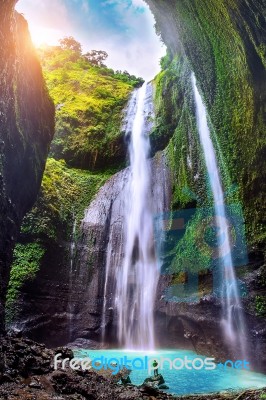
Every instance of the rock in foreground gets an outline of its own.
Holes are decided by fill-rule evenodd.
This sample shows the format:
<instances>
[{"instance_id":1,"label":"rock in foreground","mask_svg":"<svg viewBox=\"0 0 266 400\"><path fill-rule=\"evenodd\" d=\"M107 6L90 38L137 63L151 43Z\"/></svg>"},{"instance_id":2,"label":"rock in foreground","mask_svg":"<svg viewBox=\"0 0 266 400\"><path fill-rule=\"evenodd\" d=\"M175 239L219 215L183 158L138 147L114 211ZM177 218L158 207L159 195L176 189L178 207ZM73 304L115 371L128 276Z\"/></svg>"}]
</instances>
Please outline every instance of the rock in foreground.
<instances>
[{"instance_id":1,"label":"rock in foreground","mask_svg":"<svg viewBox=\"0 0 266 400\"><path fill-rule=\"evenodd\" d=\"M248 391L241 393L231 393L193 396L175 397L160 391L155 387L146 383L140 387L129 385L124 386L116 383L114 376L102 375L93 371L74 371L69 368L62 370L54 370L53 362L55 354L59 352L65 357L73 358L73 354L71 350L66 348L62 348L55 350L48 349L43 345L28 339L13 335L5 337L0 337L0 400L7 400L95 400L99 399L106 400L117 400L121 399L130 400L155 400L180 399L195 400L246 399L255 400L265 398L261 396L266 390Z\"/></svg>"},{"instance_id":2,"label":"rock in foreground","mask_svg":"<svg viewBox=\"0 0 266 400\"><path fill-rule=\"evenodd\" d=\"M112 376L102 375L93 371L74 371L69 368L62 370L54 370L53 362L55 353L59 352L65 356L69 357L73 357L72 350L61 348L55 351L48 349L43 345L31 340L12 335L7 337L1 337L0 346L1 359L0 366L0 399L3 400L38 400L54 399L58 400L69 399L74 400L113 399L155 399L162 400L174 398L171 396L156 390L151 397L144 388L139 388L133 385L125 386L116 384Z\"/></svg>"}]
</instances>

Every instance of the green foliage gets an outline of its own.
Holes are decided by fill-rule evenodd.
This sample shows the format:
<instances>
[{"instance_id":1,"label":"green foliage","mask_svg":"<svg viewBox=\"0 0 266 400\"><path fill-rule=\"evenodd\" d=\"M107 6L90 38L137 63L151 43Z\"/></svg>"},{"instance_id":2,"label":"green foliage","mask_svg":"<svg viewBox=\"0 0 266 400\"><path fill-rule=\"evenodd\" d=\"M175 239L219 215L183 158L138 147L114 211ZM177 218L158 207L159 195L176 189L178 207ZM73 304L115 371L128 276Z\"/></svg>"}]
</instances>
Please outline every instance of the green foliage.
<instances>
[{"instance_id":1,"label":"green foliage","mask_svg":"<svg viewBox=\"0 0 266 400\"><path fill-rule=\"evenodd\" d=\"M45 251L43 246L39 243L25 243L27 244L18 243L15 248L13 256L13 261L8 289L6 307L7 321L11 321L14 316L15 312L14 306L21 287L26 281L33 280L40 267L40 263Z\"/></svg>"},{"instance_id":2,"label":"green foliage","mask_svg":"<svg viewBox=\"0 0 266 400\"><path fill-rule=\"evenodd\" d=\"M79 55L81 55L82 51L81 44L75 40L72 36L68 37L65 37L59 41L60 45L60 47L64 50L70 50L78 54Z\"/></svg>"},{"instance_id":3,"label":"green foliage","mask_svg":"<svg viewBox=\"0 0 266 400\"><path fill-rule=\"evenodd\" d=\"M203 214L205 213L198 209L187 225L185 233L183 237L176 246L174 252L175 255L171 263L170 270L171 273L183 272L188 271L196 273L200 271L205 270L211 266L212 248L208 243L208 239L203 235L206 234L205 225L208 225L208 216Z\"/></svg>"},{"instance_id":4,"label":"green foliage","mask_svg":"<svg viewBox=\"0 0 266 400\"><path fill-rule=\"evenodd\" d=\"M121 81L130 83L133 87L139 87L144 83L144 79L139 77L137 77L134 75L132 75L127 71L126 70L122 72L121 70L114 71L111 69L106 69L113 75Z\"/></svg>"},{"instance_id":5,"label":"green foliage","mask_svg":"<svg viewBox=\"0 0 266 400\"><path fill-rule=\"evenodd\" d=\"M182 59L177 57L171 61L170 56L168 53L162 60L160 64L166 68L162 72L158 74L154 81L156 87L155 96L155 111L156 117L155 122L155 126L150 136L151 143L154 151L165 147L169 140L172 136L180 118L182 111L182 106L184 90L184 86L182 83L182 78L184 78L183 71L184 73Z\"/></svg>"},{"instance_id":6,"label":"green foliage","mask_svg":"<svg viewBox=\"0 0 266 400\"><path fill-rule=\"evenodd\" d=\"M91 51L84 54L84 56L89 62L91 64L96 66L105 67L104 62L107 59L108 55L105 51L103 51L91 50Z\"/></svg>"},{"instance_id":7,"label":"green foliage","mask_svg":"<svg viewBox=\"0 0 266 400\"><path fill-rule=\"evenodd\" d=\"M161 58L160 62L161 70L163 71L168 70L168 67L170 71L171 69L172 59L172 55L170 53L168 48L167 51L167 52L165 56Z\"/></svg>"},{"instance_id":8,"label":"green foliage","mask_svg":"<svg viewBox=\"0 0 266 400\"><path fill-rule=\"evenodd\" d=\"M34 279L44 260L49 263L49 257L53 256L50 251L51 246L57 251L59 251L59 247L63 257L68 258L68 248L66 244L70 241L73 225L76 219L78 227L84 215L85 209L99 189L111 175L114 171L107 171L104 173L98 174L86 171L69 168L64 160L56 160L50 157L47 161L39 196L33 208L24 218L21 230L20 241L16 246L14 254L14 261L12 266L7 298L7 322L12 322L16 312L16 302L21 288L25 282ZM64 245L65 250L61 251Z\"/></svg>"},{"instance_id":9,"label":"green foliage","mask_svg":"<svg viewBox=\"0 0 266 400\"><path fill-rule=\"evenodd\" d=\"M135 86L140 84L142 80L125 73L116 72L106 67L91 65L96 63L88 59L87 55L81 55L69 45L65 45L63 49L59 47L42 48L39 52L49 92L56 106L56 134L51 149L51 156L57 159L65 159L69 165L80 168L99 169L104 170L108 167L119 167L125 161L125 151L123 139L123 132L121 132L122 113L130 94Z\"/></svg>"},{"instance_id":10,"label":"green foliage","mask_svg":"<svg viewBox=\"0 0 266 400\"><path fill-rule=\"evenodd\" d=\"M158 149L158 142L165 150L170 168L173 189L172 196L172 211L187 208L197 209L195 215L190 219L183 237L176 241L167 236L168 246L163 265L171 274L180 273L185 270L197 273L211 266L212 233L206 230L204 238L200 238L199 224L203 220L202 207L212 208L213 204L204 158L196 126L195 103L191 85L191 71L195 72L198 87L206 105L209 115L209 125L220 169L227 204L232 207L232 213L238 214L242 210L231 206L235 204L241 204L244 211L249 244L257 246L265 245L266 234L262 224L265 211L263 170L265 142L262 133L265 129L255 83L252 79L249 62L246 55L245 42L233 22L225 2L206 1L198 2L185 0L181 2L172 1L172 11L177 22L181 40L184 46L185 53L173 56L169 51L161 61L162 72L155 79L156 126L151 136L153 146ZM257 312L263 313L264 304L259 297L256 307ZM166 38L169 42L172 43L172 38ZM203 245L209 242L210 246Z\"/></svg>"},{"instance_id":11,"label":"green foliage","mask_svg":"<svg viewBox=\"0 0 266 400\"><path fill-rule=\"evenodd\" d=\"M92 198L110 176L110 172L99 174L91 173L87 171L78 170L69 168L64 160L57 161L52 158L48 158L39 197L34 207L25 217L22 227L22 234L28 236L32 236L39 239L56 241L67 240L69 237L74 219L80 221L83 216L85 208L88 206Z\"/></svg>"},{"instance_id":12,"label":"green foliage","mask_svg":"<svg viewBox=\"0 0 266 400\"><path fill-rule=\"evenodd\" d=\"M257 0L253 11L247 8L244 19L238 4L230 0L217 2L213 0L191 1L171 1L171 11L177 25L184 52L175 62L169 52L161 61L163 72L156 77L157 119L162 117L162 127L168 127L165 133L162 128L157 129L158 141L171 138L167 151L174 182L173 208L192 206L189 194L193 193L198 203L208 204L209 198L205 167L195 128L195 112L191 95L190 72L194 71L199 89L205 102L210 118L209 124L225 191L228 195L227 202L241 202L244 210L248 241L250 245L259 249L265 248L266 236L264 217L266 213L266 204L264 199L265 185L265 150L266 142L264 133L265 127L263 98L261 94L261 82L266 80L265 65L265 47L261 35L265 14ZM168 30L162 26L164 41L173 43L172 37L168 37ZM163 0L158 0L159 5L163 8ZM239 189L229 192L233 186ZM167 81L172 81L171 86Z\"/></svg>"},{"instance_id":13,"label":"green foliage","mask_svg":"<svg viewBox=\"0 0 266 400\"><path fill-rule=\"evenodd\" d=\"M56 104L56 133L51 150L50 157L47 161L40 192L37 201L32 209L24 218L11 272L11 278L8 293L7 310L8 322L11 322L15 314L16 302L20 289L25 282L34 278L39 269L45 270L46 265L57 265L57 258L59 253L63 265L68 266L70 240L78 241L80 232L79 227L85 210L89 205L93 197L110 176L115 173L124 161L125 157L125 151L121 129L122 111L134 87L142 84L143 80L129 74L103 67L102 63L106 56L104 52L97 52L91 55L96 59L88 59L88 55L81 55L81 45L71 36L60 41L61 47L45 47L39 51L39 55L50 94ZM75 237L72 237L74 221L77 227ZM92 171L98 168L98 172ZM79 169L74 167L84 167Z\"/></svg>"},{"instance_id":14,"label":"green foliage","mask_svg":"<svg viewBox=\"0 0 266 400\"><path fill-rule=\"evenodd\" d=\"M236 3L232 1L226 1L204 0L200 2L191 2L186 0L179 3L176 7L176 13L182 22L180 32L181 38L205 100L213 127L214 141L224 184L227 190L231 182L236 182L239 186L239 195L244 207L247 233L250 244L258 246L265 244L266 234L263 224L264 217L266 210L262 193L265 189L265 180L262 173L265 168L264 159L262 155L265 150L265 124L263 120L263 102L260 103L261 95L261 86L257 84L258 75L265 80L265 69L260 61L264 59L262 48L255 39L254 31L258 26L258 33L262 26L262 18L255 21L249 21L248 12L244 20ZM240 26L242 22L254 47L255 52L252 52L252 60L249 59L249 42L232 17L232 13L236 13ZM254 71L249 67L253 62ZM249 28L252 23L253 31Z\"/></svg>"},{"instance_id":15,"label":"green foliage","mask_svg":"<svg viewBox=\"0 0 266 400\"><path fill-rule=\"evenodd\" d=\"M265 317L266 315L266 296L257 295L255 298L255 307L256 315L263 317Z\"/></svg>"},{"instance_id":16,"label":"green foliage","mask_svg":"<svg viewBox=\"0 0 266 400\"><path fill-rule=\"evenodd\" d=\"M155 129L152 133L151 137L152 143L157 148L156 142L166 146L166 153L172 176L173 191L172 200L172 209L177 210L181 208L188 208L198 206L208 205L211 200L208 195L206 168L197 130L194 106L194 98L191 89L191 74L187 59L182 56L172 58L168 53L160 63L166 67L155 79L155 102L156 110Z\"/></svg>"}]
</instances>

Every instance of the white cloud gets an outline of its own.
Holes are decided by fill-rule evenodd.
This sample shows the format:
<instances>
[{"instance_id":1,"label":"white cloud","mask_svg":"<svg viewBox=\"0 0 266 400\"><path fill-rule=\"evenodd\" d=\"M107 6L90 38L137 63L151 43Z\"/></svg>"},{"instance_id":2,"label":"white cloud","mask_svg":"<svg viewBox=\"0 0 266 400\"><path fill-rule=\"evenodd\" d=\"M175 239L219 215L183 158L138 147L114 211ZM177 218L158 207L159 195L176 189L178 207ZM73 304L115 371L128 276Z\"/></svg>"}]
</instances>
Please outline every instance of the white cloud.
<instances>
[{"instance_id":1,"label":"white cloud","mask_svg":"<svg viewBox=\"0 0 266 400\"><path fill-rule=\"evenodd\" d=\"M116 15L119 24L123 29L112 30L103 24L95 24L95 21L91 18L90 9L91 6L88 0L82 0L80 7L85 17L82 24L80 22L67 7L65 0L19 0L16 7L18 11L23 13L28 21L33 40L37 44L45 43L55 45L59 39L65 36L73 36L81 42L84 51L94 49L105 50L109 55L107 61L107 65L115 69L126 70L133 74L149 79L153 78L159 70L159 59L165 53L165 49L155 33L153 16L145 2L141 0L102 0L102 4L113 4L116 8ZM78 0L73 0L75 7L78 7Z\"/></svg>"},{"instance_id":2,"label":"white cloud","mask_svg":"<svg viewBox=\"0 0 266 400\"><path fill-rule=\"evenodd\" d=\"M93 44L95 48L105 50L109 55L107 63L111 68L122 70L127 70L131 73L143 77L148 80L152 79L160 70L159 61L161 57L165 54L165 47L155 32L154 25L155 23L154 18L147 5L143 0L106 0L103 4L116 5L116 11L119 16L121 25L126 26L128 31L110 35L108 31L103 27L101 31L97 30L97 34L93 38ZM91 47L91 40L84 38L84 46L89 50ZM144 12L136 12L142 10ZM130 2L130 8L128 5Z\"/></svg>"},{"instance_id":3,"label":"white cloud","mask_svg":"<svg viewBox=\"0 0 266 400\"><path fill-rule=\"evenodd\" d=\"M23 12L26 18L30 24L38 25L37 24L54 29L68 29L71 25L67 9L65 5L63 0L53 0L52 5L50 1L44 0L19 0L16 6L17 11Z\"/></svg>"},{"instance_id":4,"label":"white cloud","mask_svg":"<svg viewBox=\"0 0 266 400\"><path fill-rule=\"evenodd\" d=\"M147 4L142 1L144 0L132 0L133 5L136 7L144 7L145 9L149 9L148 8Z\"/></svg>"}]
</instances>

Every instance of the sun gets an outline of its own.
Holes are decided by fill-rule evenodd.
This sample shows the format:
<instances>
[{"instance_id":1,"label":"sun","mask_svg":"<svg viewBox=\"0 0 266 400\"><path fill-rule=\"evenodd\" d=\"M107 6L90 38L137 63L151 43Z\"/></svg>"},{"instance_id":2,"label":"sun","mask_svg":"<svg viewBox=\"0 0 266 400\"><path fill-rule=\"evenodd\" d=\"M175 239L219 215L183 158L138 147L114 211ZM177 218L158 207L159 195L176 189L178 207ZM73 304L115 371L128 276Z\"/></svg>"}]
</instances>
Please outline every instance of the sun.
<instances>
[{"instance_id":1,"label":"sun","mask_svg":"<svg viewBox=\"0 0 266 400\"><path fill-rule=\"evenodd\" d=\"M63 37L62 33L55 29L47 28L43 27L31 26L29 28L32 41L35 47L39 47L43 45L56 45L58 44L58 40Z\"/></svg>"}]
</instances>

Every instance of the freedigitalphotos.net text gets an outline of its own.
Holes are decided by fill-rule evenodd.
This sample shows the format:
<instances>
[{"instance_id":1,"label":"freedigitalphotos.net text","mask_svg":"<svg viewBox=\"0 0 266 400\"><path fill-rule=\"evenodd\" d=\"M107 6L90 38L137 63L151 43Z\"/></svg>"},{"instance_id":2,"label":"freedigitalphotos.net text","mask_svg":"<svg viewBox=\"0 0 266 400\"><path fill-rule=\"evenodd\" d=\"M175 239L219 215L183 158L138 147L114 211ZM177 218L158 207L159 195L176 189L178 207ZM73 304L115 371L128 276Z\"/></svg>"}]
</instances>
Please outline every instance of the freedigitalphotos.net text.
<instances>
[{"instance_id":1,"label":"freedigitalphotos.net text","mask_svg":"<svg viewBox=\"0 0 266 400\"><path fill-rule=\"evenodd\" d=\"M166 357L153 357L149 356L129 358L128 356L107 358L103 356L92 359L88 357L81 358L75 357L71 359L67 358L61 359L62 354L58 353L54 358L54 369L65 369L69 367L74 370L84 370L82 371L91 370L111 370L112 374L116 374L124 368L131 370L147 370L150 374L153 370L158 368L161 370L179 370L183 369L192 370L199 370L203 369L208 370L213 370L217 368L224 369L231 367L231 368L238 369L249 370L249 362L245 360L235 360L237 361L228 360L224 363L215 364L215 358L201 358L197 357L192 359L186 356L182 358L171 359ZM157 364L155 368L153 365L155 359Z\"/></svg>"}]
</instances>

